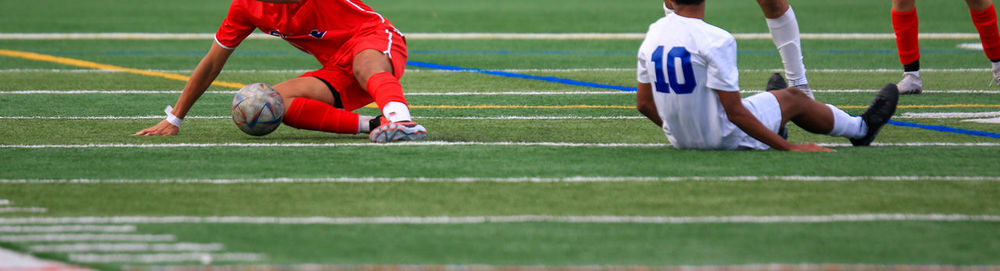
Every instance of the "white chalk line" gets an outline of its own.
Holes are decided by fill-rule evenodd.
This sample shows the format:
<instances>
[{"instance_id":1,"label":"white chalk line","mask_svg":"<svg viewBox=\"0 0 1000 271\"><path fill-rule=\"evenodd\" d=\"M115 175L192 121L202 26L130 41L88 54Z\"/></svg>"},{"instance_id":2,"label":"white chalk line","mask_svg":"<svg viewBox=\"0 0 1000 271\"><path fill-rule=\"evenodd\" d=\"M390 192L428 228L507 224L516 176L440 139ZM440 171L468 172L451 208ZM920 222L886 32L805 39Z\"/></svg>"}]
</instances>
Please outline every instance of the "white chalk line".
<instances>
[{"instance_id":1,"label":"white chalk line","mask_svg":"<svg viewBox=\"0 0 1000 271\"><path fill-rule=\"evenodd\" d=\"M569 95L573 96L592 95L635 95L635 92L621 91L534 91L530 90L520 91L504 91L500 92L488 91L461 91L453 92L431 91L418 91L405 92L405 96L528 96L551 95ZM178 90L14 90L12 91L0 91L0 95L123 95L156 95L169 94L178 95L182 92ZM956 89L952 90L922 90L927 94L1000 94L1000 90L976 89ZM813 89L813 93L877 93L878 89ZM235 91L208 91L204 94L217 95L233 95ZM740 91L747 93L757 93L765 91L758 89L746 89Z\"/></svg>"},{"instance_id":2,"label":"white chalk line","mask_svg":"<svg viewBox=\"0 0 1000 271\"><path fill-rule=\"evenodd\" d=\"M595 67L597 68L521 68L499 69L488 69L497 71L518 73L535 72L635 72L635 68ZM14 69L0 69L0 73L40 72L63 73L127 73L120 70L98 69L76 69L72 68L62 69L31 69L18 68ZM903 73L900 68L849 69L824 68L826 69L808 69L807 73ZM224 73L253 73L300 74L315 71L311 69L239 69L237 70L225 70ZM991 68L922 68L921 72L942 72L955 73L978 72L991 72ZM459 70L445 70L420 68L418 69L406 69L405 73L469 73L473 71ZM186 69L149 69L148 71L171 73L191 74L194 70ZM740 72L766 72L783 73L784 69L741 69Z\"/></svg>"},{"instance_id":3,"label":"white chalk line","mask_svg":"<svg viewBox=\"0 0 1000 271\"><path fill-rule=\"evenodd\" d=\"M261 148L268 147L291 148L314 147L394 147L447 146L506 146L529 147L602 147L619 148L623 147L630 148L662 148L671 146L666 143L583 143L561 142L456 142L434 141L424 141L420 142L404 142L388 144L380 143L179 143L145 144L110 143L106 144L71 144L61 145L53 144L31 145L0 145L0 149L73 149L106 148L144 149L155 148L209 148L232 147L248 147ZM972 142L960 143L938 142L909 142L907 143L873 143L872 146L896 147L919 147L934 146L957 147L995 147L1000 146L1000 142ZM850 143L816 143L819 145L829 147L851 147Z\"/></svg>"},{"instance_id":4,"label":"white chalk line","mask_svg":"<svg viewBox=\"0 0 1000 271\"><path fill-rule=\"evenodd\" d=\"M970 119L964 120L962 121L969 122L973 122L989 124L1000 124L1000 118L990 118L988 119Z\"/></svg>"},{"instance_id":5,"label":"white chalk line","mask_svg":"<svg viewBox=\"0 0 1000 271\"><path fill-rule=\"evenodd\" d=\"M460 116L454 117L428 116L418 117L417 120L430 119L457 120L623 120L646 119L644 116L629 116L620 115L616 116ZM987 118L1000 116L1000 112L905 112L898 116L893 117L893 119L956 119ZM165 117L159 115L150 115L146 116L0 116L0 119L23 120L132 120L161 119ZM184 119L230 119L232 116L188 116ZM1 200L0 205L4 205Z\"/></svg>"},{"instance_id":6,"label":"white chalk line","mask_svg":"<svg viewBox=\"0 0 1000 271\"><path fill-rule=\"evenodd\" d=\"M936 119L961 118L965 119L968 118L983 118L996 117L1000 116L1000 112L994 111L992 112L906 112L900 115L892 118L913 118Z\"/></svg>"},{"instance_id":7,"label":"white chalk line","mask_svg":"<svg viewBox=\"0 0 1000 271\"><path fill-rule=\"evenodd\" d=\"M73 243L69 244L43 245L34 245L27 248L30 252L60 252L64 253L69 252L208 252L225 250L225 245L218 243L209 243L205 244L199 243L156 243L152 244L148 243Z\"/></svg>"},{"instance_id":8,"label":"white chalk line","mask_svg":"<svg viewBox=\"0 0 1000 271\"><path fill-rule=\"evenodd\" d=\"M699 181L746 182L773 180L792 182L847 182L868 181L891 182L924 181L965 182L1000 182L1000 176L805 176L792 175L788 176L674 176L669 177L649 176L585 176L563 177L410 177L343 177L321 178L270 178L248 179L0 179L0 184L287 184L310 183L377 183L400 182L440 182L463 183L488 182L509 183L585 183L608 182L676 182Z\"/></svg>"},{"instance_id":9,"label":"white chalk line","mask_svg":"<svg viewBox=\"0 0 1000 271\"><path fill-rule=\"evenodd\" d=\"M12 204L10 203L12 202L6 199L0 199L0 206L4 206Z\"/></svg>"},{"instance_id":10,"label":"white chalk line","mask_svg":"<svg viewBox=\"0 0 1000 271\"><path fill-rule=\"evenodd\" d=\"M266 258L264 254L252 253L215 253L211 254L205 253L157 253L153 254L69 254L69 258L71 262L92 263L159 263L182 262L200 262L207 265L216 262L233 262L260 261Z\"/></svg>"},{"instance_id":11,"label":"white chalk line","mask_svg":"<svg viewBox=\"0 0 1000 271\"><path fill-rule=\"evenodd\" d=\"M187 266L156 266L148 269L158 271L189 271L193 269L201 271L264 270L314 270L335 271L384 270L419 271L808 271L825 270L829 271L840 270L863 271L908 270L933 271L962 271L966 270L983 271L1000 271L1000 265L936 265L892 264L804 263L787 264L779 263L761 264L717 265L684 265L662 266L626 265L572 265L568 266L546 265L494 265L472 264L454 265L372 264L355 265L343 264L318 264L278 265L256 264L252 265L202 266L197 267Z\"/></svg>"},{"instance_id":12,"label":"white chalk line","mask_svg":"<svg viewBox=\"0 0 1000 271\"><path fill-rule=\"evenodd\" d=\"M410 33L405 35L409 40L640 40L645 37L645 33ZM210 40L215 38L215 33L0 33L0 40ZM801 33L799 37L803 40L894 40L896 36L892 33ZM978 33L919 33L919 39L979 39ZM771 40L771 33L734 33L734 38L742 40ZM260 33L253 33L247 39L279 39L273 36Z\"/></svg>"},{"instance_id":13,"label":"white chalk line","mask_svg":"<svg viewBox=\"0 0 1000 271\"><path fill-rule=\"evenodd\" d=\"M91 241L117 241L140 242L174 242L176 238L172 235L134 234L25 234L23 235L0 235L0 242L68 242ZM79 223L82 224L94 224L92 223Z\"/></svg>"},{"instance_id":14,"label":"white chalk line","mask_svg":"<svg viewBox=\"0 0 1000 271\"><path fill-rule=\"evenodd\" d=\"M136 226L132 225L114 225L110 226L98 225L61 225L59 226L0 226L0 233L54 233L77 232L119 233L132 232L136 231Z\"/></svg>"},{"instance_id":15,"label":"white chalk line","mask_svg":"<svg viewBox=\"0 0 1000 271\"><path fill-rule=\"evenodd\" d=\"M72 223L76 224L97 223L104 224L123 223L146 224L175 224L179 223L200 224L293 224L316 225L391 224L469 224L492 223L537 223L541 222L562 223L609 223L614 224L625 223L654 224L694 224L699 223L710 224L755 223L765 224L774 223L824 223L847 222L902 221L958 222L1000 222L1000 215L956 214L898 214L847 214L784 216L608 216L557 216L535 215L500 216L473 216L455 217L445 216L423 217L258 217L219 216L211 217L177 216L162 217L142 216L90 217L42 217L0 218L0 224L59 224Z\"/></svg>"},{"instance_id":16,"label":"white chalk line","mask_svg":"<svg viewBox=\"0 0 1000 271\"><path fill-rule=\"evenodd\" d=\"M0 214L7 213L45 213L48 211L46 208L36 207L0 207Z\"/></svg>"}]
</instances>

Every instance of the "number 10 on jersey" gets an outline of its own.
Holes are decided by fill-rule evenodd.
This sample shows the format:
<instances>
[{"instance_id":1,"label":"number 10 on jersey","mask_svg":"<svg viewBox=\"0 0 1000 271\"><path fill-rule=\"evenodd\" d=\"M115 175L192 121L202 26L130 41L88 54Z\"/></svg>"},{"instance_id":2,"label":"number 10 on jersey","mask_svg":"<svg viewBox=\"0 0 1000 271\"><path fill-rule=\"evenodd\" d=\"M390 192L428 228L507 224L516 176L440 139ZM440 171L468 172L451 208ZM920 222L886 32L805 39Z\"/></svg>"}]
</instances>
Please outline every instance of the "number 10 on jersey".
<instances>
[{"instance_id":1,"label":"number 10 on jersey","mask_svg":"<svg viewBox=\"0 0 1000 271\"><path fill-rule=\"evenodd\" d=\"M670 93L671 88L675 94L689 94L693 92L697 84L695 80L693 68L691 61L691 54L683 47L672 47L664 58L665 46L658 46L651 57L655 68L655 91L665 93ZM678 68L680 68L683 77L683 83L679 82L678 77ZM679 59L680 67L676 67ZM666 67L663 66L666 61Z\"/></svg>"}]
</instances>

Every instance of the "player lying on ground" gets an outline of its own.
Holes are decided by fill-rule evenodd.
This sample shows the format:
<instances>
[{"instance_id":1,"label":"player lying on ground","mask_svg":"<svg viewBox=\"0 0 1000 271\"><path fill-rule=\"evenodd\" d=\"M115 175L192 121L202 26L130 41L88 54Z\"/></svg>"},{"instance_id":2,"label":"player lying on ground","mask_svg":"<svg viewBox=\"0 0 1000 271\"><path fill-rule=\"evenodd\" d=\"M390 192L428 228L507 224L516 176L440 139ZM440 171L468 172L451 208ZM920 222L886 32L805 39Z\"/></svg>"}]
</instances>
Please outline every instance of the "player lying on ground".
<instances>
[{"instance_id":1,"label":"player lying on ground","mask_svg":"<svg viewBox=\"0 0 1000 271\"><path fill-rule=\"evenodd\" d=\"M412 121L399 79L403 74L407 57L405 39L392 23L359 0L233 0L229 11L209 51L194 71L172 111L168 109L168 118L156 125L136 133L136 135L173 135L178 133L181 120L220 72L235 48L256 29L281 38L303 51L312 55L324 66L320 69L273 86L284 100L285 108L284 124L298 128L344 134L368 133L372 141L381 142L424 139L426 135L426 129ZM378 117L362 116L353 111L375 101L383 115Z\"/></svg>"},{"instance_id":2,"label":"player lying on ground","mask_svg":"<svg viewBox=\"0 0 1000 271\"><path fill-rule=\"evenodd\" d=\"M892 0L891 17L900 61L904 68L903 77L898 86L902 94L918 94L922 92L922 81L919 70L920 66L919 60L920 54L918 39L918 19L916 11L915 0ZM966 0L973 23L977 30L987 58L992 62L992 68L993 78L991 83L999 83L1000 77L1000 31L997 24L997 15L992 0Z\"/></svg>"},{"instance_id":3,"label":"player lying on ground","mask_svg":"<svg viewBox=\"0 0 1000 271\"><path fill-rule=\"evenodd\" d=\"M801 90L811 98L815 98L813 94L806 78L806 70L804 65L800 39L800 34L795 14L787 0L757 0L758 3L765 17L773 42L777 48L785 70L785 76L789 79L789 84ZM668 3L664 3L664 7L667 14L673 12Z\"/></svg>"},{"instance_id":4,"label":"player lying on ground","mask_svg":"<svg viewBox=\"0 0 1000 271\"><path fill-rule=\"evenodd\" d=\"M776 74L768 83L768 90L773 90L742 99L739 92L737 64L737 50L735 38L726 31L704 22L705 0L666 0L676 11L652 24L638 52L637 74L638 80L637 109L662 129L673 146L680 149L715 149L722 150L774 148L780 150L803 151L834 151L811 143L791 144L778 134L789 120L809 132L846 137L856 146L865 146L871 143L879 131L894 113L899 95L895 85L889 83L877 95L869 108L859 117L854 117L833 106L817 102L795 87L788 88L783 78Z\"/></svg>"}]
</instances>

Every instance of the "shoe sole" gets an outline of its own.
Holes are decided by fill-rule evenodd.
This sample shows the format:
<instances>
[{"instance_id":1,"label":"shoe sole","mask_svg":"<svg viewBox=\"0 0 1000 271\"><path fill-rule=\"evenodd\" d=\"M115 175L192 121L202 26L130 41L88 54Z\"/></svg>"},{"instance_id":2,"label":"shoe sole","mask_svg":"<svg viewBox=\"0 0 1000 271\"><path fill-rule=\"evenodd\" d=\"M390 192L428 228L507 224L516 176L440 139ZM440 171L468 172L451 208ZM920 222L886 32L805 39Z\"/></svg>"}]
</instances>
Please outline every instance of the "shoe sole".
<instances>
[{"instance_id":1,"label":"shoe sole","mask_svg":"<svg viewBox=\"0 0 1000 271\"><path fill-rule=\"evenodd\" d=\"M426 129L419 125L415 125L414 127L408 127L405 125L391 123L380 126L370 134L370 141L378 143L382 143L402 141L422 140L426 138L427 133Z\"/></svg>"}]
</instances>

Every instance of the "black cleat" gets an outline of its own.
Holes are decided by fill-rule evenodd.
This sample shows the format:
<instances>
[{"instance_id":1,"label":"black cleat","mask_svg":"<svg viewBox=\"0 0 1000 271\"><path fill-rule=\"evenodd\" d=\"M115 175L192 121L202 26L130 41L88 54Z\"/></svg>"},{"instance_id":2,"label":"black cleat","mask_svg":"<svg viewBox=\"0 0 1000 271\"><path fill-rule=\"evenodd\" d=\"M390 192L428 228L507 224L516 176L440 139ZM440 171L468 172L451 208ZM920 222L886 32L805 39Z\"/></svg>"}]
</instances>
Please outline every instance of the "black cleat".
<instances>
[{"instance_id":1,"label":"black cleat","mask_svg":"<svg viewBox=\"0 0 1000 271\"><path fill-rule=\"evenodd\" d=\"M784 89L788 87L787 81L778 73L774 73L769 79L766 86L765 91L772 91L777 90ZM780 136L784 139L788 140L788 132L786 126L782 125L777 133Z\"/></svg>"},{"instance_id":2,"label":"black cleat","mask_svg":"<svg viewBox=\"0 0 1000 271\"><path fill-rule=\"evenodd\" d=\"M766 86L765 90L768 91L772 91L777 90L784 89L788 87L787 81L778 73L774 73L769 79Z\"/></svg>"},{"instance_id":3,"label":"black cleat","mask_svg":"<svg viewBox=\"0 0 1000 271\"><path fill-rule=\"evenodd\" d=\"M382 125L382 122L387 122L387 120L383 115L379 115L369 120L369 124L370 130L373 130Z\"/></svg>"},{"instance_id":4,"label":"black cleat","mask_svg":"<svg viewBox=\"0 0 1000 271\"><path fill-rule=\"evenodd\" d=\"M873 100L871 104L865 112L860 115L867 126L867 132L864 137L850 140L853 146L869 146L883 126L888 122L895 112L900 94L896 84L889 83L880 90Z\"/></svg>"}]
</instances>

